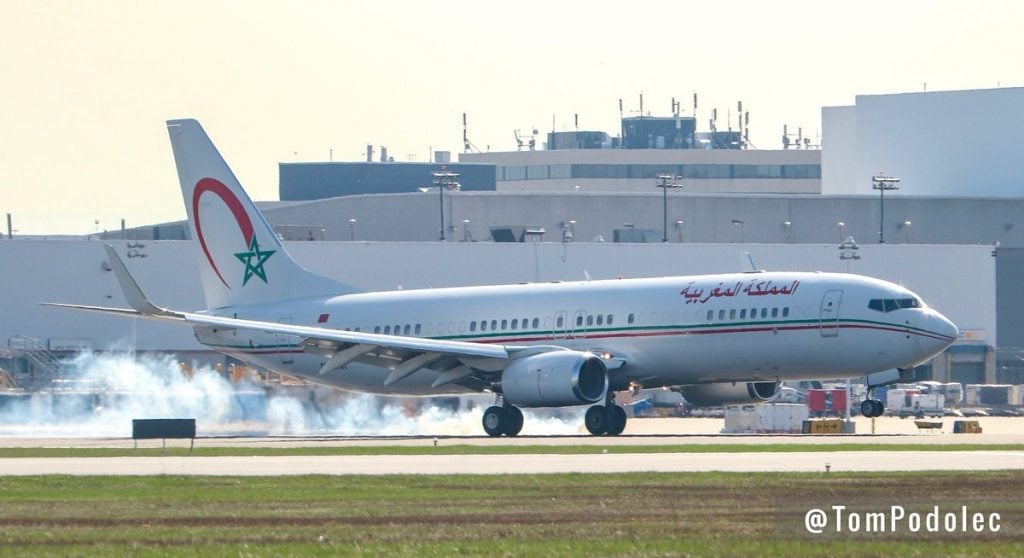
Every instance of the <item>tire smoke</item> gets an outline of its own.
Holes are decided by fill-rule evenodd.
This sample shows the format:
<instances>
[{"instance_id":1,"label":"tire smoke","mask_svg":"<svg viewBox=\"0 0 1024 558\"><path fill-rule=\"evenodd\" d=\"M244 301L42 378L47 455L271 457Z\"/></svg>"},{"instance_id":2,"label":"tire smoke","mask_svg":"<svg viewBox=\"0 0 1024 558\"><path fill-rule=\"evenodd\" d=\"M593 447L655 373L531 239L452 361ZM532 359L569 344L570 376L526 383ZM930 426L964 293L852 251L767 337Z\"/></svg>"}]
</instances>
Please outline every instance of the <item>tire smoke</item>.
<instances>
[{"instance_id":1,"label":"tire smoke","mask_svg":"<svg viewBox=\"0 0 1024 558\"><path fill-rule=\"evenodd\" d=\"M196 418L199 436L382 436L451 435L477 436L483 434L480 422L483 409L492 403L492 397L483 395L460 398L393 398L351 393L330 388L228 381L218 370L196 366L188 377L173 357L119 353L83 353L68 363L68 373L50 389L32 393L0 394L0 437L131 437L131 419L158 418ZM568 435L581 433L583 408L536 411L527 410L523 435Z\"/></svg>"}]
</instances>

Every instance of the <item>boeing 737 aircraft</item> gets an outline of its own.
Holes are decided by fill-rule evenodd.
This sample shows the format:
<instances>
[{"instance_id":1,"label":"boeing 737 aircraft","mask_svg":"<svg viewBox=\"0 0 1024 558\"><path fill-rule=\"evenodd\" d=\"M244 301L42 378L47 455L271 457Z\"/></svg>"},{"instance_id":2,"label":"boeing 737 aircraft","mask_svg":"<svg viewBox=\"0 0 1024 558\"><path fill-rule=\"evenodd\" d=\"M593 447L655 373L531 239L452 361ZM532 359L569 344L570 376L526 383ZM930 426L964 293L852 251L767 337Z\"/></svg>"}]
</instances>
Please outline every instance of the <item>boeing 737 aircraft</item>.
<instances>
[{"instance_id":1,"label":"boeing 737 aircraft","mask_svg":"<svg viewBox=\"0 0 1024 558\"><path fill-rule=\"evenodd\" d=\"M905 288L889 282L851 274L791 272L768 272L374 292L365 292L308 271L292 259L196 120L171 120L167 124L200 269L207 309L196 313L169 310L150 303L112 247L106 246L108 256L131 310L71 305L60 306L168 321L192 326L199 342L245 363L343 389L381 394L430 395L475 392L494 392L497 402L483 413L483 428L490 436L517 436L524 423L520 408L592 405L585 414L585 427L594 435L618 435L626 427L626 412L614 402L614 393L635 386L676 386L696 406L770 401L778 391L779 381L866 376L869 389L896 381L952 344L959 334L953 323ZM870 397L861 405L864 416L879 416L883 403Z\"/></svg>"}]
</instances>

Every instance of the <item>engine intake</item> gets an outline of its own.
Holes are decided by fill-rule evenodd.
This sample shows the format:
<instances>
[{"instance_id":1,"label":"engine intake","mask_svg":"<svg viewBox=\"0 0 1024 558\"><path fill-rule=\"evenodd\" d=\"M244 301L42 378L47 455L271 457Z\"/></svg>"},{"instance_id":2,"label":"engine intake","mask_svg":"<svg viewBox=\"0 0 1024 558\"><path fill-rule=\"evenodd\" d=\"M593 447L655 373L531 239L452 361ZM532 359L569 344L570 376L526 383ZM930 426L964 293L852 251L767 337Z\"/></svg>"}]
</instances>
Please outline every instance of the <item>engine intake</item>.
<instances>
[{"instance_id":1,"label":"engine intake","mask_svg":"<svg viewBox=\"0 0 1024 558\"><path fill-rule=\"evenodd\" d=\"M727 405L733 405L768 402L778 396L780 384L777 382L733 382L729 383L719 383L684 386L677 389L690 404L700 407L707 407Z\"/></svg>"},{"instance_id":2,"label":"engine intake","mask_svg":"<svg viewBox=\"0 0 1024 558\"><path fill-rule=\"evenodd\" d=\"M522 407L552 407L591 404L604 400L608 387L608 374L604 362L592 353L576 351L555 351L530 356L512 361L503 371L501 379L501 390L507 403Z\"/></svg>"}]
</instances>

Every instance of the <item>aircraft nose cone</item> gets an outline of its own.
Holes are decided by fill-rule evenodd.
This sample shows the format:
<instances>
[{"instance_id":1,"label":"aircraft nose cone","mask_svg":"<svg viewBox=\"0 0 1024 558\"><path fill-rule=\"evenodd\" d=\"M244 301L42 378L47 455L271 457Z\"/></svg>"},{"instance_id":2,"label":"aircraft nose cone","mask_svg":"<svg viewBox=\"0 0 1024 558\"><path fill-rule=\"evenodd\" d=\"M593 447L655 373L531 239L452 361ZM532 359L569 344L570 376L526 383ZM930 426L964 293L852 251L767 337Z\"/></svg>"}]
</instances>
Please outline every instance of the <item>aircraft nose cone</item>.
<instances>
[{"instance_id":1,"label":"aircraft nose cone","mask_svg":"<svg viewBox=\"0 0 1024 558\"><path fill-rule=\"evenodd\" d=\"M933 332L944 338L945 344L948 346L958 339L959 335L959 331L956 325L950 320L938 312L934 312L931 317L930 321L930 325Z\"/></svg>"}]
</instances>

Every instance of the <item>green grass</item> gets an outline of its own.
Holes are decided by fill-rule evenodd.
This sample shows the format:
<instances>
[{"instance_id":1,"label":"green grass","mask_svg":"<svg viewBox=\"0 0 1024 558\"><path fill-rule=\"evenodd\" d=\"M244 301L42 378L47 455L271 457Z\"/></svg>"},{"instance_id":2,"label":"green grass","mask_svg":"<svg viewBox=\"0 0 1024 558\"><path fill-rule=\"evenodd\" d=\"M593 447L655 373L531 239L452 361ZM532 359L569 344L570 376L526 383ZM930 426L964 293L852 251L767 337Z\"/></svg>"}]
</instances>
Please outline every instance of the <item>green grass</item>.
<instances>
[{"instance_id":1,"label":"green grass","mask_svg":"<svg viewBox=\"0 0 1024 558\"><path fill-rule=\"evenodd\" d=\"M0 477L0 555L66 556L87 555L137 556L428 555L590 556L595 555L667 556L783 556L806 555L833 556L891 555L908 556L1024 556L1024 476L1016 472L963 473L763 474L669 474L345 477L341 476L251 477ZM892 505L929 509L934 505L1002 514L1002 531L979 536L898 534L816 538L803 531L803 514L812 507L827 508L835 502L866 511Z\"/></svg>"},{"instance_id":2,"label":"green grass","mask_svg":"<svg viewBox=\"0 0 1024 558\"><path fill-rule=\"evenodd\" d=\"M104 457L137 456L320 456L347 455L460 455L561 454L570 455L612 453L642 454L651 453L751 453L774 452L835 452L858 451L918 451L941 452L966 451L1024 451L1024 444L920 444L834 443L812 444L781 443L759 444L723 444L577 445L472 445L440 440L439 445L405 446L371 445L280 447L267 446L247 447L213 446L204 448L200 439L191 452L188 447L98 448L0 448L0 458L35 457Z\"/></svg>"}]
</instances>

